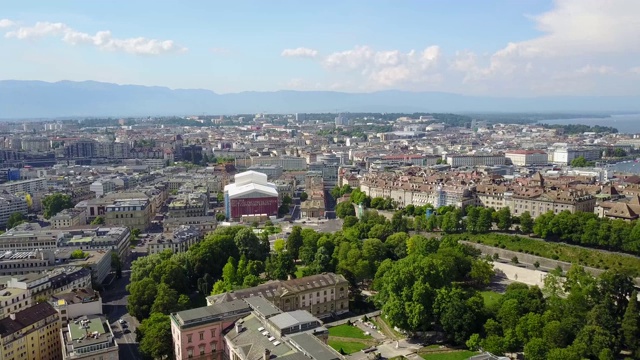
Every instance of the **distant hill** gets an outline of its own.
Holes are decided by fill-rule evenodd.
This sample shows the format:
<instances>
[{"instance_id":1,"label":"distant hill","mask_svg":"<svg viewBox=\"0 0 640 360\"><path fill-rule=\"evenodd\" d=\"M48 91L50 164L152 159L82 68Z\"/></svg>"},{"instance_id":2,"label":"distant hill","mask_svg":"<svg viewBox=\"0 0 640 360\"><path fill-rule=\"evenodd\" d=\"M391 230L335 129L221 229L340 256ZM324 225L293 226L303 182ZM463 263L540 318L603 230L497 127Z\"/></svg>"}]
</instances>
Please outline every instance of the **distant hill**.
<instances>
[{"instance_id":1,"label":"distant hill","mask_svg":"<svg viewBox=\"0 0 640 360\"><path fill-rule=\"evenodd\" d=\"M640 97L552 97L516 98L468 96L450 93L430 92L383 91L368 93L349 93L325 91L296 91L250 92L219 94L208 90L188 89L175 90L164 87L155 87L132 85L122 85L89 81L80 82L62 81L53 83L38 81L21 81L8 80L0 82L0 119L47 118L85 116L137 116L256 113L338 112L581 112L603 112L640 111Z\"/></svg>"}]
</instances>

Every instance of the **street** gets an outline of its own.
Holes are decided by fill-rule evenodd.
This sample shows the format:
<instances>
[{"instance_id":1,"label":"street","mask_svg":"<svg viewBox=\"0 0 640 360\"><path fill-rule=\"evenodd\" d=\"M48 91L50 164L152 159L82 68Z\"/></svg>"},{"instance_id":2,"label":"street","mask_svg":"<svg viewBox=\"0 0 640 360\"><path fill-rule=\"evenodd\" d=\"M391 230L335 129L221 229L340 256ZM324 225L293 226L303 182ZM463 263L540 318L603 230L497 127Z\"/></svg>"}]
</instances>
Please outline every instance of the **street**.
<instances>
[{"instance_id":1,"label":"street","mask_svg":"<svg viewBox=\"0 0 640 360\"><path fill-rule=\"evenodd\" d=\"M116 280L107 288L102 292L103 308L103 312L108 319L119 347L119 355L121 359L139 359L141 358L136 340L135 330L139 325L138 321L133 317L128 314L126 306L128 294L125 288L129 282L130 270L123 270L122 274L122 278ZM117 321L120 319L126 320L126 324L122 325ZM129 329L130 333L125 333L125 329Z\"/></svg>"}]
</instances>

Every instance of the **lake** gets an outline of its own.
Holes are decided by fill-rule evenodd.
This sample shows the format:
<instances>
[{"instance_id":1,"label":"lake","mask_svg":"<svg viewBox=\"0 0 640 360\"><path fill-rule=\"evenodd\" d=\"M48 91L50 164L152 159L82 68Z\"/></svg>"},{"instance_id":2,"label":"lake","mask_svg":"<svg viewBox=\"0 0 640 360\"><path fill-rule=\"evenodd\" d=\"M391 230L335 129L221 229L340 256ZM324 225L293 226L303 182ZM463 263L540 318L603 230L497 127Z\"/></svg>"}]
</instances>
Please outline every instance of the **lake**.
<instances>
[{"instance_id":1,"label":"lake","mask_svg":"<svg viewBox=\"0 0 640 360\"><path fill-rule=\"evenodd\" d=\"M558 124L562 125L575 124L580 124L592 126L597 125L614 127L621 133L626 133L631 134L640 133L640 114L629 114L627 115L613 115L607 118L581 118L569 119L547 120L539 121L539 123L550 124Z\"/></svg>"}]
</instances>

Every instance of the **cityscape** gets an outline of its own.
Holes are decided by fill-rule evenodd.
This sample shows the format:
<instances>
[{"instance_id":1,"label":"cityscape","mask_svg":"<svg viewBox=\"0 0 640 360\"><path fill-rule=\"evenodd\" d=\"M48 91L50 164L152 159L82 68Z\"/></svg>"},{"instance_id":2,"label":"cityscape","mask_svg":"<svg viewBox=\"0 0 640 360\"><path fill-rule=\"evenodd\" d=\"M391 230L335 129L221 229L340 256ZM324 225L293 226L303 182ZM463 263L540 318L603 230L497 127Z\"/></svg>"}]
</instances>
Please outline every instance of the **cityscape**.
<instances>
[{"instance_id":1,"label":"cityscape","mask_svg":"<svg viewBox=\"0 0 640 360\"><path fill-rule=\"evenodd\" d=\"M0 360L116 360L121 359L280 360L596 360L640 359L640 94L637 59L640 3L561 0L534 3L412 0L326 3L241 1L183 4L142 0L116 8L101 2L11 4L0 19L0 47L12 54L0 72ZM390 19L406 23L383 30L374 25ZM415 35L438 29L438 35Z\"/></svg>"}]
</instances>

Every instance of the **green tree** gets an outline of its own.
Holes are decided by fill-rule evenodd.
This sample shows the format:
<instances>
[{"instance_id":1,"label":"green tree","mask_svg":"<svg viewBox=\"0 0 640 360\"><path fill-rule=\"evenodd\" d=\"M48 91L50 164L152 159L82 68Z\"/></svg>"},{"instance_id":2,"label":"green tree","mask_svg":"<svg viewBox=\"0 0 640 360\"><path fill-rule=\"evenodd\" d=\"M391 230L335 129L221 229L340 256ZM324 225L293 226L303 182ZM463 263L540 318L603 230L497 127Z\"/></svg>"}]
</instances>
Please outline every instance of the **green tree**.
<instances>
[{"instance_id":1,"label":"green tree","mask_svg":"<svg viewBox=\"0 0 640 360\"><path fill-rule=\"evenodd\" d=\"M285 240L283 239L276 239L273 246L275 251L278 252L282 252L285 250L286 244Z\"/></svg>"},{"instance_id":2,"label":"green tree","mask_svg":"<svg viewBox=\"0 0 640 360\"><path fill-rule=\"evenodd\" d=\"M308 199L308 194L306 192L302 192L300 195L300 201L304 202L305 201Z\"/></svg>"},{"instance_id":3,"label":"green tree","mask_svg":"<svg viewBox=\"0 0 640 360\"><path fill-rule=\"evenodd\" d=\"M540 338L535 338L526 343L524 347L525 356L527 360L543 360L547 359L548 347L544 340Z\"/></svg>"},{"instance_id":4,"label":"green tree","mask_svg":"<svg viewBox=\"0 0 640 360\"><path fill-rule=\"evenodd\" d=\"M226 215L223 213L220 212L216 214L216 221L221 222L225 221L226 219Z\"/></svg>"},{"instance_id":5,"label":"green tree","mask_svg":"<svg viewBox=\"0 0 640 360\"><path fill-rule=\"evenodd\" d=\"M492 213L491 209L485 208L480 208L476 228L476 232L479 233L486 233L490 231L492 227Z\"/></svg>"},{"instance_id":6,"label":"green tree","mask_svg":"<svg viewBox=\"0 0 640 360\"><path fill-rule=\"evenodd\" d=\"M533 224L534 224L533 220L529 211L525 211L520 217L520 228L523 234L530 234L533 230Z\"/></svg>"},{"instance_id":7,"label":"green tree","mask_svg":"<svg viewBox=\"0 0 640 360\"><path fill-rule=\"evenodd\" d=\"M638 294L636 290L631 295L621 323L621 328L624 345L634 354L636 354L640 348L640 309L638 309L637 298Z\"/></svg>"},{"instance_id":8,"label":"green tree","mask_svg":"<svg viewBox=\"0 0 640 360\"><path fill-rule=\"evenodd\" d=\"M140 335L141 333L140 347L140 351L149 358L156 359L171 359L174 357L173 348L173 342L171 330L171 325L169 316L159 313L154 313L147 319L143 320L138 328Z\"/></svg>"},{"instance_id":9,"label":"green tree","mask_svg":"<svg viewBox=\"0 0 640 360\"><path fill-rule=\"evenodd\" d=\"M573 167L584 167L591 166L592 163L587 161L583 156L579 156L571 161L570 165Z\"/></svg>"},{"instance_id":10,"label":"green tree","mask_svg":"<svg viewBox=\"0 0 640 360\"><path fill-rule=\"evenodd\" d=\"M104 217L100 216L98 216L91 221L91 225L103 225L105 224L105 220Z\"/></svg>"},{"instance_id":11,"label":"green tree","mask_svg":"<svg viewBox=\"0 0 640 360\"><path fill-rule=\"evenodd\" d=\"M178 310L177 308L179 296L178 292L171 288L165 283L160 283L157 288L157 293L151 309L152 314L155 313L161 313L167 315L171 314L170 313Z\"/></svg>"},{"instance_id":12,"label":"green tree","mask_svg":"<svg viewBox=\"0 0 640 360\"><path fill-rule=\"evenodd\" d=\"M67 195L60 193L56 193L47 196L46 195L42 201L42 205L44 213L44 218L48 219L65 209L71 208L74 206L69 195Z\"/></svg>"},{"instance_id":13,"label":"green tree","mask_svg":"<svg viewBox=\"0 0 640 360\"><path fill-rule=\"evenodd\" d=\"M23 214L19 212L13 212L8 218L6 228L9 229L14 228L14 227L23 223L26 221Z\"/></svg>"},{"instance_id":14,"label":"green tree","mask_svg":"<svg viewBox=\"0 0 640 360\"><path fill-rule=\"evenodd\" d=\"M502 231L506 231L510 230L513 221L509 207L504 207L498 211L497 214L497 225L498 229Z\"/></svg>"},{"instance_id":15,"label":"green tree","mask_svg":"<svg viewBox=\"0 0 640 360\"><path fill-rule=\"evenodd\" d=\"M466 342L465 344L469 350L473 351L477 351L480 349L481 343L481 339L479 334L477 333L473 333Z\"/></svg>"},{"instance_id":16,"label":"green tree","mask_svg":"<svg viewBox=\"0 0 640 360\"><path fill-rule=\"evenodd\" d=\"M288 252L283 252L279 253L272 253L267 259L265 263L265 267L266 273L268 278L274 280L286 280L289 275L295 274L296 268L293 258Z\"/></svg>"},{"instance_id":17,"label":"green tree","mask_svg":"<svg viewBox=\"0 0 640 360\"><path fill-rule=\"evenodd\" d=\"M578 349L582 349L580 355L584 357L593 358L597 358L604 349L610 349L614 347L615 341L615 337L599 326L593 325L588 325L583 327L577 335L573 345Z\"/></svg>"},{"instance_id":18,"label":"green tree","mask_svg":"<svg viewBox=\"0 0 640 360\"><path fill-rule=\"evenodd\" d=\"M354 206L353 205L350 201L346 201L339 203L336 207L336 214L339 218L343 219L348 216L354 216L356 215Z\"/></svg>"},{"instance_id":19,"label":"green tree","mask_svg":"<svg viewBox=\"0 0 640 360\"><path fill-rule=\"evenodd\" d=\"M442 288L437 291L436 299L434 305L434 313L438 321L447 335L450 341L458 345L464 344L471 334L478 330L475 326L482 317L484 304L482 297L478 293L470 297L460 288Z\"/></svg>"},{"instance_id":20,"label":"green tree","mask_svg":"<svg viewBox=\"0 0 640 360\"><path fill-rule=\"evenodd\" d=\"M83 259L87 257L87 254L83 251L80 249L76 249L70 254L71 259Z\"/></svg>"},{"instance_id":21,"label":"green tree","mask_svg":"<svg viewBox=\"0 0 640 360\"><path fill-rule=\"evenodd\" d=\"M244 255L250 260L265 260L268 251L260 241L251 228L246 227L239 230L234 237L234 241L236 245L240 255Z\"/></svg>"},{"instance_id":22,"label":"green tree","mask_svg":"<svg viewBox=\"0 0 640 360\"><path fill-rule=\"evenodd\" d=\"M151 308L155 300L157 292L157 283L152 278L148 277L139 281L131 282L127 287L129 294L127 308L128 312L133 316L135 316L140 321L148 318L151 312Z\"/></svg>"},{"instance_id":23,"label":"green tree","mask_svg":"<svg viewBox=\"0 0 640 360\"><path fill-rule=\"evenodd\" d=\"M298 259L299 257L300 248L303 246L303 238L302 233L301 235L302 230L300 226L293 226L291 232L288 236L286 242L286 246L287 252L291 255L293 259Z\"/></svg>"}]
</instances>

